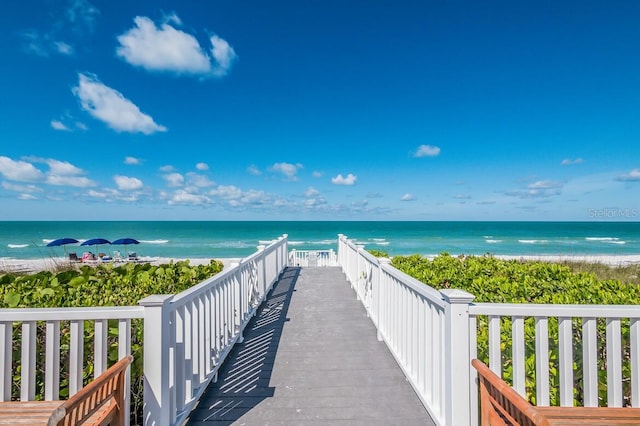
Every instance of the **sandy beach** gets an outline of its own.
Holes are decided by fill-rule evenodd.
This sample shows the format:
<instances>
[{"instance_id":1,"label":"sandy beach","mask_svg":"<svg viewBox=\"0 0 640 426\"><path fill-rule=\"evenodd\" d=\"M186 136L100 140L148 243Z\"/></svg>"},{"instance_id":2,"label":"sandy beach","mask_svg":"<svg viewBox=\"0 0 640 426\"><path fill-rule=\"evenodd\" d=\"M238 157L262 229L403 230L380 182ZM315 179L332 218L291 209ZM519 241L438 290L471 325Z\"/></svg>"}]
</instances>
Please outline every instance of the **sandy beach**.
<instances>
[{"instance_id":1,"label":"sandy beach","mask_svg":"<svg viewBox=\"0 0 640 426\"><path fill-rule=\"evenodd\" d=\"M623 266L635 264L640 264L640 255L585 255L581 256L571 255L566 256L560 255L495 255L496 258L508 260L538 261L551 262L578 262L597 263L612 266ZM34 272L46 270L53 270L66 265L71 264L68 259L61 257L54 258L26 259L0 258L0 271L9 272ZM197 265L208 264L212 258L187 258L151 257L141 257L138 262L147 262L155 265L166 264L172 261L189 260L191 265ZM232 263L239 262L242 258L216 258L215 260L221 261L226 269L230 267ZM75 262L71 265L83 265Z\"/></svg>"},{"instance_id":2,"label":"sandy beach","mask_svg":"<svg viewBox=\"0 0 640 426\"><path fill-rule=\"evenodd\" d=\"M36 272L46 270L53 270L68 265L84 265L81 263L75 262L71 263L67 258L59 257L55 258L24 259L0 258L0 271L9 272ZM187 259L181 258L153 257L141 257L138 262L145 263L150 263L154 265L167 264L172 261L175 262L188 259L191 265L202 265L207 264L213 259L209 258L191 258ZM242 258L216 258L215 260L221 261L226 269L234 262L239 262ZM96 265L100 262L94 262L89 265ZM124 262L119 262L118 265L124 264Z\"/></svg>"}]
</instances>

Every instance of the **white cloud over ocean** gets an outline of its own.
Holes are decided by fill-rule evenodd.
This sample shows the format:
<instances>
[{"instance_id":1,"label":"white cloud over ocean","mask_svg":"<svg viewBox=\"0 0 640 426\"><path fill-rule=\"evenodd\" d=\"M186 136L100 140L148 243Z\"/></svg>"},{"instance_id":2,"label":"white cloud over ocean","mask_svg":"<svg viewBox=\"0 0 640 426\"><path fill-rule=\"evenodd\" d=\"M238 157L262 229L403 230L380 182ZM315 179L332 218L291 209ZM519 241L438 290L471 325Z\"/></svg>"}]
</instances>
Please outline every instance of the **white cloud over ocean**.
<instances>
[{"instance_id":1,"label":"white cloud over ocean","mask_svg":"<svg viewBox=\"0 0 640 426\"><path fill-rule=\"evenodd\" d=\"M152 117L142 112L137 106L118 91L104 84L94 75L80 73L78 85L71 90L81 103L81 107L95 118L105 123L111 128L118 132L142 133L148 135L157 132L165 132L167 128L154 122Z\"/></svg>"},{"instance_id":2,"label":"white cloud over ocean","mask_svg":"<svg viewBox=\"0 0 640 426\"><path fill-rule=\"evenodd\" d=\"M414 157L418 158L423 157L433 157L437 156L441 153L441 149L439 147L430 145L420 145L417 149L414 154Z\"/></svg>"},{"instance_id":3,"label":"white cloud over ocean","mask_svg":"<svg viewBox=\"0 0 640 426\"><path fill-rule=\"evenodd\" d=\"M158 26L148 17L138 16L134 19L135 26L118 37L119 45L116 50L117 55L133 66L138 66L150 71L163 71L204 76L214 76L221 77L227 74L238 56L228 42L214 34L209 39L211 46L209 53L201 46L196 37L171 25L180 26L182 22L178 16L173 14L163 23Z\"/></svg>"},{"instance_id":4,"label":"white cloud over ocean","mask_svg":"<svg viewBox=\"0 0 640 426\"><path fill-rule=\"evenodd\" d=\"M331 179L331 181L334 185L338 185L351 186L355 184L357 180L357 176L353 174L350 173L346 175L348 176L343 176L342 174L338 174L338 175Z\"/></svg>"}]
</instances>

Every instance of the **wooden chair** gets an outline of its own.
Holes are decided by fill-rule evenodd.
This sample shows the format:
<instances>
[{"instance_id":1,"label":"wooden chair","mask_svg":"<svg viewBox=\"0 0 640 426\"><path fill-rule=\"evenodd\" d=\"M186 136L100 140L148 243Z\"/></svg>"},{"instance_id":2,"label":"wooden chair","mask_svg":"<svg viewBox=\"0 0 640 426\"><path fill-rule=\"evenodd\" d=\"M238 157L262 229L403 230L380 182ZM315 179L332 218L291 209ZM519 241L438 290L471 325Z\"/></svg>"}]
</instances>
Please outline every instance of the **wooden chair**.
<instances>
[{"instance_id":1,"label":"wooden chair","mask_svg":"<svg viewBox=\"0 0 640 426\"><path fill-rule=\"evenodd\" d=\"M640 425L640 408L579 407L538 407L532 405L478 359L473 359L472 364L478 373L480 392L481 414L481 426L504 426L515 425L530 426L569 425Z\"/></svg>"},{"instance_id":2,"label":"wooden chair","mask_svg":"<svg viewBox=\"0 0 640 426\"><path fill-rule=\"evenodd\" d=\"M125 374L127 367L133 362L133 357L129 355L119 361L67 400L63 401L36 401L4 402L0 403L0 424L21 424L59 426L84 425L104 425L121 426L125 424Z\"/></svg>"}]
</instances>

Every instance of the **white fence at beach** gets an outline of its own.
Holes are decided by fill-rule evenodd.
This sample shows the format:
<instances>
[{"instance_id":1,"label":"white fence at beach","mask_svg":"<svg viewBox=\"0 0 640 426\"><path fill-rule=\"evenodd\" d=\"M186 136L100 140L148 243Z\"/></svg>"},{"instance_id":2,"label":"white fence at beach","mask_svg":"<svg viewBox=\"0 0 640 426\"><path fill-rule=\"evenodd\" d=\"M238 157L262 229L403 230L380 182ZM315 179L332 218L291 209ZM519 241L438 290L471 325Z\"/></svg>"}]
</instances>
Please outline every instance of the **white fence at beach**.
<instances>
[{"instance_id":1,"label":"white fence at beach","mask_svg":"<svg viewBox=\"0 0 640 426\"><path fill-rule=\"evenodd\" d=\"M289 254L289 265L293 266L308 267L319 267L338 266L336 253L333 249L325 250L300 250L292 249Z\"/></svg>"},{"instance_id":2,"label":"white fence at beach","mask_svg":"<svg viewBox=\"0 0 640 426\"><path fill-rule=\"evenodd\" d=\"M268 246L258 246L257 252L211 278L177 295L152 295L140 301L140 306L32 309L0 309L0 401L8 401L12 399L14 337L20 339L20 400L27 401L36 399L36 374L44 370L44 400L55 400L59 398L61 352L69 357L69 394L73 395L83 387L82 378L85 340L91 331L94 335L94 377L106 370L109 329L117 323L118 358L122 358L131 353L131 319L142 318L144 322L144 424L171 425L182 423L210 382L216 377L218 369L235 343L242 341L242 331L288 263L287 238L285 234ZM68 349L61 346L61 326L70 330ZM36 365L36 352L45 350L45 365ZM126 419L127 424L130 394L127 390ZM38 337L44 338L44 347L37 347ZM43 330L44 336L38 336L38 329ZM127 372L127 383L131 379Z\"/></svg>"},{"instance_id":3,"label":"white fence at beach","mask_svg":"<svg viewBox=\"0 0 640 426\"><path fill-rule=\"evenodd\" d=\"M338 243L338 261L378 331L378 339L385 342L434 421L440 425L478 425L477 376L469 361L478 355L478 336L480 324L487 324L489 367L501 376L503 359L510 359L513 370L513 387L526 398L525 377L534 371L536 380L536 401L538 405L549 405L550 396L549 351L558 351L558 388L560 406L573 406L575 389L586 406L606 405L619 408L624 403L640 408L640 306L572 305L544 305L473 303L474 296L461 290L436 290L393 268L387 259L376 258L341 234ZM597 355L604 351L607 357L605 382L599 381ZM527 363L526 339L535 339L534 366ZM536 336L525 336L525 321L534 321ZM573 364L582 358L582 379L575 378ZM598 401L598 387L604 385L607 389L607 401ZM510 354L501 349L504 336L512 342ZM623 383L630 389L630 401L623 401ZM624 342L621 332L622 327L629 327L629 340ZM511 323L511 330L507 337L500 328ZM598 335L598 323L606 330L603 337ZM623 375L625 362L630 372ZM580 324L579 330L574 330L574 324Z\"/></svg>"}]
</instances>

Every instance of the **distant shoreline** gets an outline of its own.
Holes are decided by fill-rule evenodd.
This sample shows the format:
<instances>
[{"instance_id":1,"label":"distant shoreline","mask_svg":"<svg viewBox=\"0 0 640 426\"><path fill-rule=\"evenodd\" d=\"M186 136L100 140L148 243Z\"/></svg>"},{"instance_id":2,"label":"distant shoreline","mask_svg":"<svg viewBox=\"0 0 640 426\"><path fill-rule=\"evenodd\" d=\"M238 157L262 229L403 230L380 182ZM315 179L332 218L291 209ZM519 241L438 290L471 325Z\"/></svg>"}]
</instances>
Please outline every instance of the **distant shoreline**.
<instances>
[{"instance_id":1,"label":"distant shoreline","mask_svg":"<svg viewBox=\"0 0 640 426\"><path fill-rule=\"evenodd\" d=\"M70 262L68 258L60 257L51 257L53 258L24 259L0 258L0 272L36 272L48 270L54 270L66 266L79 266L86 265L93 266L100 265L100 262L87 263L77 262ZM239 262L242 258L173 258L159 257L147 258L143 257L139 259L138 263L149 263L153 265L166 264L173 262L188 260L192 266L209 264L211 260L216 260L223 263L224 268L228 268L233 262ZM128 262L120 262L116 263L110 262L104 262L104 264L112 264L118 266L124 265Z\"/></svg>"},{"instance_id":2,"label":"distant shoreline","mask_svg":"<svg viewBox=\"0 0 640 426\"><path fill-rule=\"evenodd\" d=\"M509 260L540 261L553 263L576 262L582 262L607 265L613 267L640 264L640 255L491 255L498 259ZM0 272L37 272L47 270L54 270L67 265L81 266L83 263L70 263L68 259L63 257L54 257L50 258L28 259L0 258ZM212 260L221 261L226 269L234 262L239 262L242 258L227 257L223 258L181 258L159 257L142 257L138 262L156 265L188 260L191 265L200 265L207 264ZM428 255L424 257L432 259L438 255ZM99 261L88 265L100 265ZM117 265L123 265L127 262L122 262Z\"/></svg>"}]
</instances>

